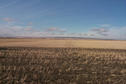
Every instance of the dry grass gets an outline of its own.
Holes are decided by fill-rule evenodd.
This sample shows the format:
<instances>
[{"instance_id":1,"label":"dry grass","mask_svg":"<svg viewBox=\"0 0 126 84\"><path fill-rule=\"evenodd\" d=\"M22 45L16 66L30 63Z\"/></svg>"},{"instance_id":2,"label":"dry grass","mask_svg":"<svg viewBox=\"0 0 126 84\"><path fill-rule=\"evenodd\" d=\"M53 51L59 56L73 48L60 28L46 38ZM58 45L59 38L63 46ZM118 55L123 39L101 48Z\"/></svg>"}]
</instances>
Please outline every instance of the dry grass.
<instances>
[{"instance_id":1,"label":"dry grass","mask_svg":"<svg viewBox=\"0 0 126 84\"><path fill-rule=\"evenodd\" d=\"M117 49L126 49L126 41L120 41L104 40L81 40L77 39L79 40L69 39L65 39L61 40L60 38L60 40L54 39L0 39L0 46L3 47L8 46L23 47L67 47L65 48L70 47L74 47L89 48L102 48Z\"/></svg>"},{"instance_id":2,"label":"dry grass","mask_svg":"<svg viewBox=\"0 0 126 84\"><path fill-rule=\"evenodd\" d=\"M0 48L0 84L126 84L126 50L118 49L104 49L84 48L23 48L13 47L9 48L2 47L4 48Z\"/></svg>"},{"instance_id":3,"label":"dry grass","mask_svg":"<svg viewBox=\"0 0 126 84\"><path fill-rule=\"evenodd\" d=\"M120 41L100 40L83 40L65 39L61 40L53 39L0 39L0 84L126 84L126 41Z\"/></svg>"}]
</instances>

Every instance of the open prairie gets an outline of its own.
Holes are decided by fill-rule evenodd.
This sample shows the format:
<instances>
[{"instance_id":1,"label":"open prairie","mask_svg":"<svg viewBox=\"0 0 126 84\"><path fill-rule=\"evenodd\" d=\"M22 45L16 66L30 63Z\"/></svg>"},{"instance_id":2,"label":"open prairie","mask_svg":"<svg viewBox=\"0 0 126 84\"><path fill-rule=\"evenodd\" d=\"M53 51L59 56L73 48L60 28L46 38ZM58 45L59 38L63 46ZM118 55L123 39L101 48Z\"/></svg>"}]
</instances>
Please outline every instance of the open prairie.
<instances>
[{"instance_id":1,"label":"open prairie","mask_svg":"<svg viewBox=\"0 0 126 84\"><path fill-rule=\"evenodd\" d=\"M0 39L0 84L126 84L126 41L120 41L100 40L83 40L65 39L61 40L55 39Z\"/></svg>"},{"instance_id":2,"label":"open prairie","mask_svg":"<svg viewBox=\"0 0 126 84\"><path fill-rule=\"evenodd\" d=\"M0 39L0 46L3 47L67 47L65 48L70 47L89 48L101 48L116 49L126 49L126 41L112 40L92 40L84 39L86 40L82 39Z\"/></svg>"}]
</instances>

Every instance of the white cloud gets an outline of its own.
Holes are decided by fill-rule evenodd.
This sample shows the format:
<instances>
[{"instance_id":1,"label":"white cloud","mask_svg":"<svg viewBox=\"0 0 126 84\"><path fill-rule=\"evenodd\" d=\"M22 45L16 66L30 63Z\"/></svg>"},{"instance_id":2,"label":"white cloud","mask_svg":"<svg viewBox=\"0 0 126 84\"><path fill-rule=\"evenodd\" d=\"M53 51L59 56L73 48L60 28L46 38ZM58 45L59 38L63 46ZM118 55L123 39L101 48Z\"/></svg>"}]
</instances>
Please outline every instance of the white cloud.
<instances>
[{"instance_id":1,"label":"white cloud","mask_svg":"<svg viewBox=\"0 0 126 84\"><path fill-rule=\"evenodd\" d=\"M30 22L28 24L29 26L33 26L31 25L34 23Z\"/></svg>"},{"instance_id":2,"label":"white cloud","mask_svg":"<svg viewBox=\"0 0 126 84\"><path fill-rule=\"evenodd\" d=\"M65 31L67 30L54 27L52 27L45 30L48 32L58 32L62 33L67 32Z\"/></svg>"},{"instance_id":3,"label":"white cloud","mask_svg":"<svg viewBox=\"0 0 126 84\"><path fill-rule=\"evenodd\" d=\"M83 33L83 32L74 33L67 31L64 29L53 27L46 29L46 31L44 30L37 30L31 26L27 25L29 26L24 26L14 25L8 24L6 25L0 25L0 38L1 36L4 37L14 37L18 36L23 37L79 37L94 38L110 39L125 39L126 41L126 27L113 27L115 26L107 27L100 27L102 26L92 28L92 29L87 32Z\"/></svg>"},{"instance_id":4,"label":"white cloud","mask_svg":"<svg viewBox=\"0 0 126 84\"><path fill-rule=\"evenodd\" d=\"M7 3L4 5L0 6L0 8L5 8L13 5L17 3L19 0L13 0L13 3L12 1L8 3Z\"/></svg>"},{"instance_id":5,"label":"white cloud","mask_svg":"<svg viewBox=\"0 0 126 84\"><path fill-rule=\"evenodd\" d=\"M97 32L101 33L108 32L108 29L102 28L95 28L91 30Z\"/></svg>"},{"instance_id":6,"label":"white cloud","mask_svg":"<svg viewBox=\"0 0 126 84\"><path fill-rule=\"evenodd\" d=\"M62 32L64 32L63 29L55 28L46 29L49 31L35 30L36 29L31 27L33 26L26 26L12 25L8 24L6 25L0 25L0 37L45 37L58 36L62 36L66 35Z\"/></svg>"},{"instance_id":7,"label":"white cloud","mask_svg":"<svg viewBox=\"0 0 126 84\"><path fill-rule=\"evenodd\" d=\"M97 26L104 27L111 27L111 25L109 24L100 24Z\"/></svg>"},{"instance_id":8,"label":"white cloud","mask_svg":"<svg viewBox=\"0 0 126 84\"><path fill-rule=\"evenodd\" d=\"M118 27L110 26L112 27L108 26L110 27L102 27L92 28L92 30L88 31L93 33L96 35L94 36L98 38L109 39L126 39L125 35L126 37L126 27Z\"/></svg>"},{"instance_id":9,"label":"white cloud","mask_svg":"<svg viewBox=\"0 0 126 84\"><path fill-rule=\"evenodd\" d=\"M126 27L120 27L116 28L110 28L109 32L107 33L109 36L109 38L118 39L125 39L126 41Z\"/></svg>"},{"instance_id":10,"label":"white cloud","mask_svg":"<svg viewBox=\"0 0 126 84\"><path fill-rule=\"evenodd\" d=\"M2 19L2 20L6 22L14 22L15 20L15 19L7 17Z\"/></svg>"}]
</instances>

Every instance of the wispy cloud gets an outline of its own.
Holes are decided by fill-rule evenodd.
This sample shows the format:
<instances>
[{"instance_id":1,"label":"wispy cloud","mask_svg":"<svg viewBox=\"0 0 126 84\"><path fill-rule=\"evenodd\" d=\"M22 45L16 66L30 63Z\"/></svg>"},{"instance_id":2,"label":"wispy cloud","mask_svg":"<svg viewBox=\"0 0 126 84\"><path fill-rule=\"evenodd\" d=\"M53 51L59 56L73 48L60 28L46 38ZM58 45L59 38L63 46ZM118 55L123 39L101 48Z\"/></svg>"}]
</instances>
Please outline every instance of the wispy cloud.
<instances>
[{"instance_id":1,"label":"wispy cloud","mask_svg":"<svg viewBox=\"0 0 126 84\"><path fill-rule=\"evenodd\" d=\"M126 27L112 27L114 28L110 28L108 33L106 34L108 34L108 38L119 39L125 39L126 41L126 36L125 38L126 34Z\"/></svg>"},{"instance_id":2,"label":"wispy cloud","mask_svg":"<svg viewBox=\"0 0 126 84\"><path fill-rule=\"evenodd\" d=\"M31 26L34 24L31 22L29 22L28 25Z\"/></svg>"},{"instance_id":3,"label":"wispy cloud","mask_svg":"<svg viewBox=\"0 0 126 84\"><path fill-rule=\"evenodd\" d=\"M109 29L103 28L95 28L90 31L94 32L95 34L104 35L102 36L107 36L107 34L109 31Z\"/></svg>"},{"instance_id":4,"label":"wispy cloud","mask_svg":"<svg viewBox=\"0 0 126 84\"><path fill-rule=\"evenodd\" d=\"M109 24L98 24L99 27L111 27L111 25Z\"/></svg>"},{"instance_id":5,"label":"wispy cloud","mask_svg":"<svg viewBox=\"0 0 126 84\"><path fill-rule=\"evenodd\" d=\"M13 3L12 1L1 6L0 7L1 8L6 8L15 4L20 0L13 0Z\"/></svg>"},{"instance_id":6,"label":"wispy cloud","mask_svg":"<svg viewBox=\"0 0 126 84\"><path fill-rule=\"evenodd\" d=\"M15 19L7 17L6 18L2 18L3 21L8 22L14 22L15 20Z\"/></svg>"},{"instance_id":7,"label":"wispy cloud","mask_svg":"<svg viewBox=\"0 0 126 84\"><path fill-rule=\"evenodd\" d=\"M102 27L100 26L94 27L90 30L87 32L78 32L78 33L76 32L72 33L72 31L68 31L68 30L66 31L65 29L54 27L48 28L44 30L38 30L31 25L21 26L22 25L17 25L13 24L15 25L8 24L4 25L4 24L2 25L1 23L0 28L0 36L7 37L14 37L18 36L23 37L56 37L54 36L58 37L56 36L63 37L79 37L94 38L110 39L125 39L126 41L126 31L125 33L126 29L126 26L122 27L111 26L107 27ZM11 21L11 19L10 19L6 19L4 20Z\"/></svg>"},{"instance_id":8,"label":"wispy cloud","mask_svg":"<svg viewBox=\"0 0 126 84\"><path fill-rule=\"evenodd\" d=\"M63 31L63 29L55 28L46 29L49 31L39 30L37 30L31 26L27 26L13 25L8 24L6 25L0 25L0 31L1 29L0 33L0 37L50 37L59 36L63 36L66 34L62 33ZM56 32L51 32L54 31Z\"/></svg>"},{"instance_id":9,"label":"wispy cloud","mask_svg":"<svg viewBox=\"0 0 126 84\"><path fill-rule=\"evenodd\" d=\"M126 33L125 30L126 32L126 27L122 27L110 26L106 27L108 26L104 27L99 26L99 27L92 28L89 32L96 34L95 35L95 37L101 38L105 39L103 38L108 39L126 39L126 38L125 35L126 37Z\"/></svg>"},{"instance_id":10,"label":"wispy cloud","mask_svg":"<svg viewBox=\"0 0 126 84\"><path fill-rule=\"evenodd\" d=\"M0 25L0 31L1 29L0 34L0 36L8 37L13 36L19 36L24 34L25 33L29 33L29 35L31 31L32 31L29 26L25 26L11 25Z\"/></svg>"},{"instance_id":11,"label":"wispy cloud","mask_svg":"<svg viewBox=\"0 0 126 84\"><path fill-rule=\"evenodd\" d=\"M101 33L108 32L108 29L102 28L95 28L91 30L97 32Z\"/></svg>"},{"instance_id":12,"label":"wispy cloud","mask_svg":"<svg viewBox=\"0 0 126 84\"><path fill-rule=\"evenodd\" d=\"M48 32L61 32L59 33L63 32L67 32L65 31L67 30L54 27L52 27L45 30Z\"/></svg>"}]
</instances>

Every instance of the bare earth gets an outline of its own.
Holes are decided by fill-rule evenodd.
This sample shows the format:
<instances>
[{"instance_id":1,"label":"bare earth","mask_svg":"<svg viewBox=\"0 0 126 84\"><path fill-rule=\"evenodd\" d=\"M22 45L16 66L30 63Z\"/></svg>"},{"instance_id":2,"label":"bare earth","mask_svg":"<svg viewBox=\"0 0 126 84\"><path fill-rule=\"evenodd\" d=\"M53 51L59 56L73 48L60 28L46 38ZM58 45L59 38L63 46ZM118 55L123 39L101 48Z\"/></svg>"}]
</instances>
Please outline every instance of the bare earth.
<instances>
[{"instance_id":1,"label":"bare earth","mask_svg":"<svg viewBox=\"0 0 126 84\"><path fill-rule=\"evenodd\" d=\"M0 39L0 47L73 47L88 48L102 48L117 49L126 49L126 41L122 41L108 40L88 40L84 39L86 40L78 39Z\"/></svg>"}]
</instances>

